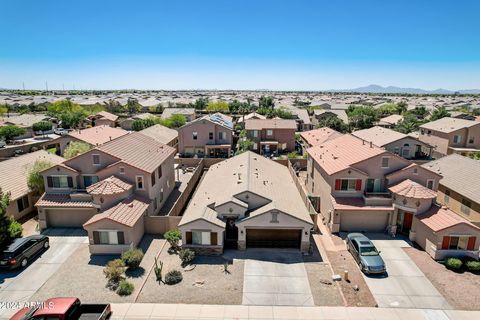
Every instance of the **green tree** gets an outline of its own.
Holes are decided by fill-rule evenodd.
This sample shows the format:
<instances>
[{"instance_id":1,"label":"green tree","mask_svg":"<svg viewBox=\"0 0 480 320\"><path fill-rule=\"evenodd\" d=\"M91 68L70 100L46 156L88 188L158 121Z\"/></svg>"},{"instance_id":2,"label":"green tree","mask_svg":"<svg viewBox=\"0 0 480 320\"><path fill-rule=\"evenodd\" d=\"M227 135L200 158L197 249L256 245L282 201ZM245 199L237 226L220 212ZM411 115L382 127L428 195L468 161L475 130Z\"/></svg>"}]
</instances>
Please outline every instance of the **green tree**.
<instances>
[{"instance_id":1,"label":"green tree","mask_svg":"<svg viewBox=\"0 0 480 320\"><path fill-rule=\"evenodd\" d=\"M197 99L196 100L193 105L196 110L202 110L206 109L209 103L207 97L201 97Z\"/></svg>"},{"instance_id":2,"label":"green tree","mask_svg":"<svg viewBox=\"0 0 480 320\"><path fill-rule=\"evenodd\" d=\"M134 114L140 112L140 111L142 107L139 103L137 99L129 97L127 101L126 110L129 114Z\"/></svg>"},{"instance_id":3,"label":"green tree","mask_svg":"<svg viewBox=\"0 0 480 320\"><path fill-rule=\"evenodd\" d=\"M339 118L335 116L329 116L319 121L317 128L326 127L330 128L339 132L345 133L348 132L349 127Z\"/></svg>"},{"instance_id":4,"label":"green tree","mask_svg":"<svg viewBox=\"0 0 480 320\"><path fill-rule=\"evenodd\" d=\"M2 116L7 113L8 113L8 109L9 110L7 106L8 105L0 105L0 116Z\"/></svg>"},{"instance_id":5,"label":"green tree","mask_svg":"<svg viewBox=\"0 0 480 320\"><path fill-rule=\"evenodd\" d=\"M106 102L105 103L105 110L111 113L117 114L115 113L121 113L125 112L125 107L120 104L117 100L111 99Z\"/></svg>"},{"instance_id":6,"label":"green tree","mask_svg":"<svg viewBox=\"0 0 480 320\"><path fill-rule=\"evenodd\" d=\"M275 109L274 108L275 104L272 96L261 96L259 99L259 108Z\"/></svg>"},{"instance_id":7,"label":"green tree","mask_svg":"<svg viewBox=\"0 0 480 320\"><path fill-rule=\"evenodd\" d=\"M187 120L185 116L180 114L174 114L168 118L167 119L167 125L166 126L170 128L179 128L186 124Z\"/></svg>"},{"instance_id":8,"label":"green tree","mask_svg":"<svg viewBox=\"0 0 480 320\"><path fill-rule=\"evenodd\" d=\"M384 104L377 109L377 111L381 117L386 116L394 114L399 113L399 110L397 104L391 103L387 103L389 104Z\"/></svg>"},{"instance_id":9,"label":"green tree","mask_svg":"<svg viewBox=\"0 0 480 320\"><path fill-rule=\"evenodd\" d=\"M22 128L12 125L8 125L0 127L0 137L3 137L5 141L10 141L14 138L18 136L20 136L26 133L26 129Z\"/></svg>"},{"instance_id":10,"label":"green tree","mask_svg":"<svg viewBox=\"0 0 480 320\"><path fill-rule=\"evenodd\" d=\"M425 106L418 106L410 111L411 113L416 115L419 118L423 119L428 116L429 113Z\"/></svg>"},{"instance_id":11,"label":"green tree","mask_svg":"<svg viewBox=\"0 0 480 320\"><path fill-rule=\"evenodd\" d=\"M86 152L93 148L92 147L91 145L87 143L78 141L78 142L72 141L65 150L64 153L64 158L69 159L70 159Z\"/></svg>"},{"instance_id":12,"label":"green tree","mask_svg":"<svg viewBox=\"0 0 480 320\"><path fill-rule=\"evenodd\" d=\"M21 236L22 230L21 225L12 218L7 215L7 208L10 202L10 193L3 193L0 188L0 250L6 247L13 239Z\"/></svg>"},{"instance_id":13,"label":"green tree","mask_svg":"<svg viewBox=\"0 0 480 320\"><path fill-rule=\"evenodd\" d=\"M480 160L480 152L472 152L474 153L470 153L469 156L471 158L475 160Z\"/></svg>"},{"instance_id":14,"label":"green tree","mask_svg":"<svg viewBox=\"0 0 480 320\"><path fill-rule=\"evenodd\" d=\"M51 162L43 160L36 160L32 166L28 171L27 184L30 190L34 195L38 196L44 193L45 190L44 185L44 181L43 176L39 173L53 166Z\"/></svg>"},{"instance_id":15,"label":"green tree","mask_svg":"<svg viewBox=\"0 0 480 320\"><path fill-rule=\"evenodd\" d=\"M349 119L349 123L352 130L357 130L369 128L373 127L376 121L378 121L378 115L376 111L373 107L369 106L350 106L347 111L347 114Z\"/></svg>"},{"instance_id":16,"label":"green tree","mask_svg":"<svg viewBox=\"0 0 480 320\"><path fill-rule=\"evenodd\" d=\"M417 131L420 125L420 123L417 118L413 113L412 113L407 112L403 114L403 119L397 123L396 127L395 125L395 130L402 133L407 134L411 132Z\"/></svg>"},{"instance_id":17,"label":"green tree","mask_svg":"<svg viewBox=\"0 0 480 320\"><path fill-rule=\"evenodd\" d=\"M42 134L43 136L46 131L52 130L53 125L51 122L47 121L39 121L41 122L34 123L32 126L32 128L34 132L38 132L38 131L42 132Z\"/></svg>"},{"instance_id":18,"label":"green tree","mask_svg":"<svg viewBox=\"0 0 480 320\"><path fill-rule=\"evenodd\" d=\"M246 138L241 138L238 143L238 147L235 154L237 155L245 152L252 149L254 144L253 141L250 140Z\"/></svg>"},{"instance_id":19,"label":"green tree","mask_svg":"<svg viewBox=\"0 0 480 320\"><path fill-rule=\"evenodd\" d=\"M446 109L445 107L441 106L432 112L432 114L430 118L431 121L433 121L446 117L450 117L451 115Z\"/></svg>"},{"instance_id":20,"label":"green tree","mask_svg":"<svg viewBox=\"0 0 480 320\"><path fill-rule=\"evenodd\" d=\"M47 109L47 114L53 117L59 118L62 122L63 127L74 128L79 126L83 120L87 117L88 113L85 109L69 100L59 100L51 104Z\"/></svg>"},{"instance_id":21,"label":"green tree","mask_svg":"<svg viewBox=\"0 0 480 320\"><path fill-rule=\"evenodd\" d=\"M222 101L218 101L216 102L212 102L208 103L206 110L210 112L229 112L229 106L227 102Z\"/></svg>"},{"instance_id":22,"label":"green tree","mask_svg":"<svg viewBox=\"0 0 480 320\"><path fill-rule=\"evenodd\" d=\"M406 101L400 101L397 105L398 113L401 114L405 113L407 111L408 107L408 105Z\"/></svg>"}]
</instances>

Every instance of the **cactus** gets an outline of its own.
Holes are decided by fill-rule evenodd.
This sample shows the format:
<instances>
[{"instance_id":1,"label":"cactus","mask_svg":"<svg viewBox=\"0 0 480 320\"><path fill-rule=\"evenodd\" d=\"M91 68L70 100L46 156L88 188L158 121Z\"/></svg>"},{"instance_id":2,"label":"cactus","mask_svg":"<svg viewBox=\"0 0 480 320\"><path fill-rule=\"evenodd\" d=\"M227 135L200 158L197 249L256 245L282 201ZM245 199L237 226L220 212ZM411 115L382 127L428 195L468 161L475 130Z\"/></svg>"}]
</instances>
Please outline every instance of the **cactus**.
<instances>
[{"instance_id":1,"label":"cactus","mask_svg":"<svg viewBox=\"0 0 480 320\"><path fill-rule=\"evenodd\" d=\"M162 273L163 266L163 262L161 260L158 264L157 258L155 256L155 265L154 269L156 277L156 279L159 283L163 282Z\"/></svg>"}]
</instances>

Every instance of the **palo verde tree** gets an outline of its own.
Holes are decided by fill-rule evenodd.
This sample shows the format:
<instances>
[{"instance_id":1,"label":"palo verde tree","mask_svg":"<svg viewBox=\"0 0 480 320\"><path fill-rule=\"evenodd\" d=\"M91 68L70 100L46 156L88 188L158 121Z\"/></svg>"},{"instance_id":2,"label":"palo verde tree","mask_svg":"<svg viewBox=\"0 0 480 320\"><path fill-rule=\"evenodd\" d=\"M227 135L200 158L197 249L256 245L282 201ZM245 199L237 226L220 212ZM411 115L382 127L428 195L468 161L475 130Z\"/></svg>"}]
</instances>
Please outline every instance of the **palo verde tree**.
<instances>
[{"instance_id":1,"label":"palo verde tree","mask_svg":"<svg viewBox=\"0 0 480 320\"><path fill-rule=\"evenodd\" d=\"M41 172L53 166L53 165L50 161L40 160L36 160L32 166L28 171L27 182L28 188L32 191L34 195L38 196L43 194L45 190L43 176L39 173Z\"/></svg>"},{"instance_id":2,"label":"palo verde tree","mask_svg":"<svg viewBox=\"0 0 480 320\"><path fill-rule=\"evenodd\" d=\"M20 136L26 133L26 129L22 128L12 125L8 125L6 126L0 127L0 137L1 137L6 141L10 141L14 138L18 136Z\"/></svg>"}]
</instances>

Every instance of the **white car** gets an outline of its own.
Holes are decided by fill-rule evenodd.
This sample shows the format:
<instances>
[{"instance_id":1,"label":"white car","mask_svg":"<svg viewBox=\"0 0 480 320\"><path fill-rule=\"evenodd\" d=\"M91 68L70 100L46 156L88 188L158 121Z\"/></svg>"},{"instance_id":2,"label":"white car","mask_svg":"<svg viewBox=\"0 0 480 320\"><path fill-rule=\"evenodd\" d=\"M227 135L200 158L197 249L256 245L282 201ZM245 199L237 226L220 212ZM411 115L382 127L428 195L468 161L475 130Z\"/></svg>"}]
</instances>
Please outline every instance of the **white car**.
<instances>
[{"instance_id":1,"label":"white car","mask_svg":"<svg viewBox=\"0 0 480 320\"><path fill-rule=\"evenodd\" d=\"M58 135L65 135L69 133L69 130L68 129L60 128L56 128L55 130L54 128L54 133Z\"/></svg>"}]
</instances>

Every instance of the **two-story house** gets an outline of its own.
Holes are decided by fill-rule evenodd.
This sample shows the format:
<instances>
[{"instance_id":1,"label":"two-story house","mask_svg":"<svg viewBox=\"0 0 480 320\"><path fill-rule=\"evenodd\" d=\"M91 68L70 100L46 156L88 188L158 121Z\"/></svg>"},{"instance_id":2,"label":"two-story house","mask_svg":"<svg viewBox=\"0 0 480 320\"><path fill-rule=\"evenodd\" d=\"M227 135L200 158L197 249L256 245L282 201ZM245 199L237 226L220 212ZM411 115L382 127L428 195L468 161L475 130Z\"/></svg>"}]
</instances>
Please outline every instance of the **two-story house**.
<instances>
[{"instance_id":1,"label":"two-story house","mask_svg":"<svg viewBox=\"0 0 480 320\"><path fill-rule=\"evenodd\" d=\"M233 123L231 117L216 112L215 114L207 115L190 122L178 129L178 150L181 155L185 157L191 157L195 156L199 157L228 158L231 154L233 138Z\"/></svg>"},{"instance_id":2,"label":"two-story house","mask_svg":"<svg viewBox=\"0 0 480 320\"><path fill-rule=\"evenodd\" d=\"M420 131L419 140L429 144L435 147L434 156L437 158L448 154L457 153L463 155L467 155L470 153L480 151L480 122L469 120L445 117L422 125L420 127Z\"/></svg>"},{"instance_id":3,"label":"two-story house","mask_svg":"<svg viewBox=\"0 0 480 320\"><path fill-rule=\"evenodd\" d=\"M118 116L114 114L105 111L101 111L93 115L88 118L91 122L92 126L103 126L116 127L117 125Z\"/></svg>"},{"instance_id":4,"label":"two-story house","mask_svg":"<svg viewBox=\"0 0 480 320\"><path fill-rule=\"evenodd\" d=\"M39 216L39 225L42 230L48 227L83 227L89 232L90 244L90 252L95 253L120 252L130 245L137 245L143 235L143 215L157 215L174 187L174 159L175 149L140 133L132 133L119 138L48 169L41 173L45 181L45 192L36 204Z\"/></svg>"},{"instance_id":5,"label":"two-story house","mask_svg":"<svg viewBox=\"0 0 480 320\"><path fill-rule=\"evenodd\" d=\"M283 119L250 119L245 121L246 137L253 141L253 145L252 150L260 154L276 154L284 152L290 152L295 151L295 133L297 129L297 125L295 120Z\"/></svg>"},{"instance_id":6,"label":"two-story house","mask_svg":"<svg viewBox=\"0 0 480 320\"><path fill-rule=\"evenodd\" d=\"M302 148L303 146L303 153L305 154L308 148L322 144L327 141L334 139L343 135L343 134L332 129L327 127L318 128L313 130L305 131L300 133Z\"/></svg>"}]
</instances>

